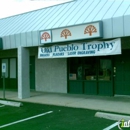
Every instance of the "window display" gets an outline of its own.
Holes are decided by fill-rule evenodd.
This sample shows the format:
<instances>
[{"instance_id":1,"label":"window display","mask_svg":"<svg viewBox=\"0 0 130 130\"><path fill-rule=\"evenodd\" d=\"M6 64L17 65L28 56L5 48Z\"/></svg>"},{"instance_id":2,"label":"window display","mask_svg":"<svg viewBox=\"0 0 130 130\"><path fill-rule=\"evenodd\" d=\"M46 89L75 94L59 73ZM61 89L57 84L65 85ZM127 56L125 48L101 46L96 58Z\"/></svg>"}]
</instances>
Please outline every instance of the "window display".
<instances>
[{"instance_id":1,"label":"window display","mask_svg":"<svg viewBox=\"0 0 130 130\"><path fill-rule=\"evenodd\" d=\"M103 81L110 81L111 79L111 69L112 63L111 65L111 60L108 56L107 58L105 57L83 57L79 58L69 58L69 80L83 80L94 81L98 80Z\"/></svg>"},{"instance_id":2,"label":"window display","mask_svg":"<svg viewBox=\"0 0 130 130\"><path fill-rule=\"evenodd\" d=\"M96 58L88 58L84 57L86 58L70 58L69 67L70 68L69 73L69 80L96 80Z\"/></svg>"}]
</instances>

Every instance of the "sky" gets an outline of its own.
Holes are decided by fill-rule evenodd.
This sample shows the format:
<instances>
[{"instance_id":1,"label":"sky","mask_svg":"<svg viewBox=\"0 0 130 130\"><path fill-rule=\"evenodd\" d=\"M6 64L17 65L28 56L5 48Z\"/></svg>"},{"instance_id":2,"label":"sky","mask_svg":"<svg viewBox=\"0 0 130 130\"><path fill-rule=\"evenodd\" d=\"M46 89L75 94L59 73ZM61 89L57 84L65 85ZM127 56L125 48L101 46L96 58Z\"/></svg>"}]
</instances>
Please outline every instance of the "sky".
<instances>
[{"instance_id":1,"label":"sky","mask_svg":"<svg viewBox=\"0 0 130 130\"><path fill-rule=\"evenodd\" d=\"M0 0L0 18L3 18L14 15L19 14L30 11L46 7L51 6L58 4L65 3L63 2L74 1L72 0Z\"/></svg>"}]
</instances>

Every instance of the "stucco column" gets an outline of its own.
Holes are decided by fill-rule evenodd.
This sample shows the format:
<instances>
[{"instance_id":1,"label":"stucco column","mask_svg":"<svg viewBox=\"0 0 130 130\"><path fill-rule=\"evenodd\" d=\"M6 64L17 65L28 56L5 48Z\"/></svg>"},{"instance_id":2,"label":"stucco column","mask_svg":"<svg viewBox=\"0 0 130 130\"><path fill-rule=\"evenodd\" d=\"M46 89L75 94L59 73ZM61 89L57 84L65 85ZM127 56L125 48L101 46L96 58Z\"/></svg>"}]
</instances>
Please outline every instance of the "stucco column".
<instances>
[{"instance_id":1,"label":"stucco column","mask_svg":"<svg viewBox=\"0 0 130 130\"><path fill-rule=\"evenodd\" d=\"M26 48L22 47L18 47L18 98L19 98L21 99L30 97L30 85L29 70L29 50Z\"/></svg>"}]
</instances>

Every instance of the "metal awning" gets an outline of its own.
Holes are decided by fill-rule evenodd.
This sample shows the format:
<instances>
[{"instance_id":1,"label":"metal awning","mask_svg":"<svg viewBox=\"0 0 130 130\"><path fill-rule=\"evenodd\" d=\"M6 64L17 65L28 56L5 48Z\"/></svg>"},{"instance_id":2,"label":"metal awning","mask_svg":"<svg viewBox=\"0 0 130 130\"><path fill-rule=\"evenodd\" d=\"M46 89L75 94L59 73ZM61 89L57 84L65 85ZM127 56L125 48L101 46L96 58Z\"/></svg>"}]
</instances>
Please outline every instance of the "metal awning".
<instances>
[{"instance_id":1,"label":"metal awning","mask_svg":"<svg viewBox=\"0 0 130 130\"><path fill-rule=\"evenodd\" d=\"M65 3L58 5L29 12L18 15L13 16L11 17L0 19L0 35L3 39L4 44L4 48L15 48L19 44L22 46L28 46L29 42L34 46L39 44L38 35L39 31L42 30L46 30L63 27L73 26L81 24L94 22L97 21L102 21L103 23L103 38L113 38L118 37L129 36L130 34L129 24L130 22L130 1L128 0L73 0L75 1ZM11 45L8 47L7 43Z\"/></svg>"}]
</instances>

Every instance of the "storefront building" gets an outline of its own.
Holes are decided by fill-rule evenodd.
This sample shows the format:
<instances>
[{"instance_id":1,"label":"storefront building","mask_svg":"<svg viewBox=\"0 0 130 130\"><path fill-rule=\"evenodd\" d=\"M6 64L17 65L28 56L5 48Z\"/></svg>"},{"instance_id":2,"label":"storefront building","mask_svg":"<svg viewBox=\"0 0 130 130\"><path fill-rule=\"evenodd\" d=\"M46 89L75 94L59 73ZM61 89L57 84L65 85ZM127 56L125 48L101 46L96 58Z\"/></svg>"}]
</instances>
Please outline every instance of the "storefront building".
<instances>
[{"instance_id":1,"label":"storefront building","mask_svg":"<svg viewBox=\"0 0 130 130\"><path fill-rule=\"evenodd\" d=\"M28 98L30 95L30 89L33 89L37 91L49 92L82 94L93 95L113 96L116 95L130 95L130 60L129 56L130 48L130 31L129 27L130 17L130 2L126 0L103 0L99 1L95 0L94 1L86 0L74 0L74 1L38 10L14 16L2 19L0 19L0 36L3 41L0 53L0 67L2 63L6 63L7 70L5 75L6 77L6 88L11 89L18 89L18 98ZM0 86L2 89L2 77L0 80Z\"/></svg>"}]
</instances>

